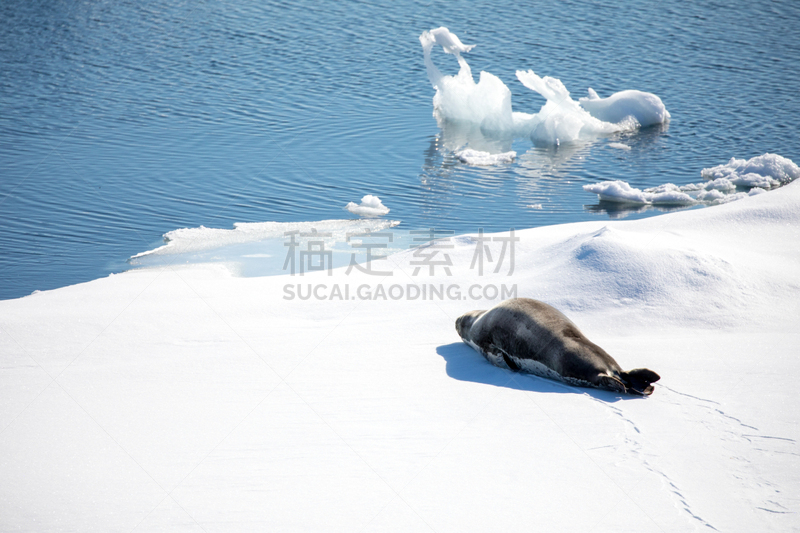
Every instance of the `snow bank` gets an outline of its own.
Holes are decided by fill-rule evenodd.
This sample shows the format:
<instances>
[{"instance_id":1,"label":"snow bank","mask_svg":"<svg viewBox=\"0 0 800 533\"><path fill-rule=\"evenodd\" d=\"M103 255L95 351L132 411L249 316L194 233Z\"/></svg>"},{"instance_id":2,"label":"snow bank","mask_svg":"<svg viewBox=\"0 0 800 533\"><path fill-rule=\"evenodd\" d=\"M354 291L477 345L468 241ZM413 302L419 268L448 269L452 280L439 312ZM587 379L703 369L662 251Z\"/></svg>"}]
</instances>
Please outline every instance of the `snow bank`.
<instances>
[{"instance_id":1,"label":"snow bank","mask_svg":"<svg viewBox=\"0 0 800 533\"><path fill-rule=\"evenodd\" d=\"M626 182L619 180L583 185L584 190L597 194L600 200L622 203L642 205L693 205L697 204L714 205L726 203L762 193L769 189L788 183L800 176L800 168L789 159L773 154L765 154L746 161L732 158L728 164L701 170L702 177L711 181L680 186L669 183L642 190L633 187ZM737 187L751 187L747 192L737 192Z\"/></svg>"},{"instance_id":2,"label":"snow bank","mask_svg":"<svg viewBox=\"0 0 800 533\"><path fill-rule=\"evenodd\" d=\"M517 155L515 151L492 154L488 152L470 149L465 149L455 152L458 159L464 163L475 166L487 166L505 163L509 163L513 161Z\"/></svg>"},{"instance_id":3,"label":"snow bank","mask_svg":"<svg viewBox=\"0 0 800 533\"><path fill-rule=\"evenodd\" d=\"M361 204L358 205L353 202L348 203L345 208L349 211L360 216L371 217L381 216L389 213L390 209L383 205L379 197L371 195L365 195L361 200Z\"/></svg>"},{"instance_id":4,"label":"snow bank","mask_svg":"<svg viewBox=\"0 0 800 533\"><path fill-rule=\"evenodd\" d=\"M630 221L597 221L517 231L513 273L508 252L497 270L507 234L458 236L421 250L407 250L373 262L372 268L252 278L235 277L219 265L166 266L139 270L0 303L0 512L4 530L192 531L274 530L339 531L529 531L533 522L543 531L789 531L799 527L796 499L800 401L796 392L800 338L795 332L800 305L800 184L795 183L730 204ZM494 368L459 339L453 323L465 311L488 308L501 298L496 288L515 286L519 296L538 298L560 309L625 368L649 367L662 376L652 397L638 400ZM435 274L414 270L425 258L438 260ZM487 250L483 269L480 275L475 252Z\"/></svg>"},{"instance_id":5,"label":"snow bank","mask_svg":"<svg viewBox=\"0 0 800 533\"><path fill-rule=\"evenodd\" d=\"M544 97L547 101L538 113L512 112L511 91L499 78L487 72L480 72L479 82L475 84L469 65L461 54L469 52L475 45L465 45L445 27L423 32L420 36L428 78L436 91L433 99L434 115L439 123L462 122L476 124L483 130L501 136L528 137L538 143L557 145L562 143L594 138L599 135L628 130L665 122L669 119L669 114L660 98L654 94L631 90L622 91L602 100L590 87L588 98L583 98L578 102L572 99L567 89L559 79L546 76L542 78L531 71L517 71L516 76L522 84ZM459 64L459 71L455 76L443 75L431 60L432 49L438 43L446 53L455 56Z\"/></svg>"}]
</instances>

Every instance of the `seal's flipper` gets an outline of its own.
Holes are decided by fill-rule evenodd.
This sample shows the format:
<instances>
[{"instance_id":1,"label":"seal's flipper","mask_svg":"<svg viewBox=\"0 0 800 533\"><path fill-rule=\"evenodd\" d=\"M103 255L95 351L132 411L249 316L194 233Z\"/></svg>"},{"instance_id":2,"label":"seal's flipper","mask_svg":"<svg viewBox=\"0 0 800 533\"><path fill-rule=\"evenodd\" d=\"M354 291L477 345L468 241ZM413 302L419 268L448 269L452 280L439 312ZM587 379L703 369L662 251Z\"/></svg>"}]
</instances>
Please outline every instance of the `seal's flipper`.
<instances>
[{"instance_id":1,"label":"seal's flipper","mask_svg":"<svg viewBox=\"0 0 800 533\"><path fill-rule=\"evenodd\" d=\"M515 362L513 360L505 351L496 346L497 345L491 344L490 348L497 353L501 354L504 361L508 367L510 369L515 372L518 372L520 369L519 365Z\"/></svg>"},{"instance_id":2,"label":"seal's flipper","mask_svg":"<svg viewBox=\"0 0 800 533\"><path fill-rule=\"evenodd\" d=\"M629 392L626 388L625 384L621 381L614 377L605 374L601 374L598 378L596 386L599 388L623 393Z\"/></svg>"},{"instance_id":3,"label":"seal's flipper","mask_svg":"<svg viewBox=\"0 0 800 533\"><path fill-rule=\"evenodd\" d=\"M636 369L626 372L621 372L620 375L628 388L642 395L651 395L655 388L650 384L659 381L660 377L657 373L645 368Z\"/></svg>"}]
</instances>

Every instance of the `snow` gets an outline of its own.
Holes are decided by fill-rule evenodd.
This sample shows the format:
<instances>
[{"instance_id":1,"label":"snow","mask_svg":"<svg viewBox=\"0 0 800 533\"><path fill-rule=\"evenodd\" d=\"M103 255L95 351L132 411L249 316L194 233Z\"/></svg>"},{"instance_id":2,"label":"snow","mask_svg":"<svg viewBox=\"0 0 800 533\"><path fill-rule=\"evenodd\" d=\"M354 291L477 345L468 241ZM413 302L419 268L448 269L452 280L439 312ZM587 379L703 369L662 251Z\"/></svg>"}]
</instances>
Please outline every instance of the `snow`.
<instances>
[{"instance_id":1,"label":"snow","mask_svg":"<svg viewBox=\"0 0 800 533\"><path fill-rule=\"evenodd\" d=\"M786 531L798 528L800 408L795 386L800 369L797 317L800 310L800 184L792 184L724 205L630 221L595 221L517 231L514 272L470 269L478 235L457 236L439 243L452 260L452 274L412 274L420 253L410 249L375 262L394 275L379 277L357 270L243 278L217 264L179 265L181 254L170 255L176 261L0 303L0 522L3 530L48 531L265 531L531 531L531 524L541 531ZM651 398L624 397L495 368L459 339L453 323L463 312L493 306L490 287L504 284L561 310L625 368L648 367L662 375ZM450 297L391 298L393 285L450 286ZM320 299L287 298L286 285L318 286ZM364 287L369 299L332 299L334 286ZM489 241L495 263L501 242Z\"/></svg>"},{"instance_id":2,"label":"snow","mask_svg":"<svg viewBox=\"0 0 800 533\"><path fill-rule=\"evenodd\" d=\"M464 163L475 166L487 166L512 162L517 155L515 151L492 154L488 152L471 149L465 149L455 152L458 159Z\"/></svg>"},{"instance_id":3,"label":"snow","mask_svg":"<svg viewBox=\"0 0 800 533\"><path fill-rule=\"evenodd\" d=\"M775 154L765 154L746 160L732 158L728 164L701 170L702 177L710 181L679 186L669 183L642 190L633 187L625 181L617 180L584 185L584 190L597 194L600 200L629 204L648 205L693 205L697 204L716 205L742 199L788 183L800 177L800 168L789 159ZM737 192L737 187L752 188L746 192Z\"/></svg>"},{"instance_id":4,"label":"snow","mask_svg":"<svg viewBox=\"0 0 800 533\"><path fill-rule=\"evenodd\" d=\"M541 77L530 70L516 72L517 78L524 86L545 98L546 102L536 114L512 111L511 92L499 77L482 70L477 84L474 80L470 66L461 54L470 52L475 45L464 45L456 35L443 26L422 33L419 38L422 47L428 78L436 92L433 98L433 114L442 128L448 123L461 123L477 125L483 132L491 132L494 136L527 137L539 144L556 145L594 138L599 136L667 122L671 116L658 95L635 90L625 90L602 99L589 87L589 97L574 101L561 80L549 76ZM446 54L454 55L459 65L457 75L444 75L433 62L431 52L438 43Z\"/></svg>"},{"instance_id":5,"label":"snow","mask_svg":"<svg viewBox=\"0 0 800 533\"><path fill-rule=\"evenodd\" d=\"M379 197L371 195L365 195L361 200L361 204L355 204L354 202L350 202L344 207L349 211L360 216L371 217L381 216L389 213L390 209L383 205Z\"/></svg>"}]
</instances>

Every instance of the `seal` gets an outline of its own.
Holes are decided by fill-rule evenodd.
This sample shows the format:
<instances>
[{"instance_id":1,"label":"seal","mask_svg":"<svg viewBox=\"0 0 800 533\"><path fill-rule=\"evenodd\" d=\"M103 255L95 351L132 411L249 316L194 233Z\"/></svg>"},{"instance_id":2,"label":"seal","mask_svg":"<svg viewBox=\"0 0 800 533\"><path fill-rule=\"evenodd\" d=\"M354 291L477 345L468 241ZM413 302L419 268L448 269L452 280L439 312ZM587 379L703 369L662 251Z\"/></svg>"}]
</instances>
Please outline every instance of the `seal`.
<instances>
[{"instance_id":1,"label":"seal","mask_svg":"<svg viewBox=\"0 0 800 533\"><path fill-rule=\"evenodd\" d=\"M456 320L456 329L463 341L485 356L494 365L563 381L570 384L644 396L651 395L654 389L652 383L661 379L658 374L648 369L641 368L625 372L609 354L592 342L564 315L554 308L542 302L526 298L514 298L502 302L489 310L472 311L463 315Z\"/></svg>"}]
</instances>

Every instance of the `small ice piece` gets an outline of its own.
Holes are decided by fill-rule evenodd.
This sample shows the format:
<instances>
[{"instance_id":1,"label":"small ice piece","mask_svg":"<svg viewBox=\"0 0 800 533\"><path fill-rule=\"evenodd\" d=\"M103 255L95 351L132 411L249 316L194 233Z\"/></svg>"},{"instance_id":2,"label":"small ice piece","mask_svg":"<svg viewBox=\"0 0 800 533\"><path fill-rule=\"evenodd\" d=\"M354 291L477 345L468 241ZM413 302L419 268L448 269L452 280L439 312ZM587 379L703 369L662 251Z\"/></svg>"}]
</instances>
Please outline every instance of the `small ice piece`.
<instances>
[{"instance_id":1,"label":"small ice piece","mask_svg":"<svg viewBox=\"0 0 800 533\"><path fill-rule=\"evenodd\" d=\"M716 202L722 200L726 195L718 190L714 189L709 190L705 190L699 193L696 197L698 201L709 203Z\"/></svg>"},{"instance_id":2,"label":"small ice piece","mask_svg":"<svg viewBox=\"0 0 800 533\"><path fill-rule=\"evenodd\" d=\"M365 195L361 200L361 204L358 205L353 202L348 203L345 208L350 212L357 215L367 217L375 217L385 215L389 213L390 209L383 205L379 197L372 195Z\"/></svg>"},{"instance_id":3,"label":"small ice piece","mask_svg":"<svg viewBox=\"0 0 800 533\"><path fill-rule=\"evenodd\" d=\"M583 189L589 192L597 194L600 199L603 200L621 203L646 204L650 203L648 195L641 190L630 186L627 182L620 180L614 180L594 184L584 185Z\"/></svg>"},{"instance_id":4,"label":"small ice piece","mask_svg":"<svg viewBox=\"0 0 800 533\"><path fill-rule=\"evenodd\" d=\"M789 159L775 154L767 153L747 160L733 158L726 164L701 170L701 174L704 179L713 180L724 178L730 181L735 186L760 188L766 190L786 184L800 177L800 167Z\"/></svg>"},{"instance_id":5,"label":"small ice piece","mask_svg":"<svg viewBox=\"0 0 800 533\"><path fill-rule=\"evenodd\" d=\"M542 204L530 204L525 206L527 208L539 210L543 209Z\"/></svg>"},{"instance_id":6,"label":"small ice piece","mask_svg":"<svg viewBox=\"0 0 800 533\"><path fill-rule=\"evenodd\" d=\"M661 205L680 206L693 205L697 203L697 201L689 195L679 190L668 190L660 193L649 193L645 192L645 194L652 194L649 197L649 202L654 205Z\"/></svg>"},{"instance_id":7,"label":"small ice piece","mask_svg":"<svg viewBox=\"0 0 800 533\"><path fill-rule=\"evenodd\" d=\"M600 98L593 89L589 87L588 92L590 96L578 99L581 107L594 117L603 121L617 124L628 121L630 116L643 127L663 123L669 120L670 115L660 98L655 94L634 90L625 90L614 94L606 98Z\"/></svg>"},{"instance_id":8,"label":"small ice piece","mask_svg":"<svg viewBox=\"0 0 800 533\"><path fill-rule=\"evenodd\" d=\"M627 182L619 180L583 185L584 190L597 194L600 200L641 205L694 205L697 201L674 184L665 184L653 189L642 190L630 186Z\"/></svg>"},{"instance_id":9,"label":"small ice piece","mask_svg":"<svg viewBox=\"0 0 800 533\"><path fill-rule=\"evenodd\" d=\"M610 148L612 148L624 150L631 150L631 146L622 143L616 142L607 143Z\"/></svg>"},{"instance_id":10,"label":"small ice piece","mask_svg":"<svg viewBox=\"0 0 800 533\"><path fill-rule=\"evenodd\" d=\"M469 165L478 166L486 166L512 162L517 155L515 151L503 152L505 153L492 154L488 152L471 149L468 148L457 152L455 154L460 161Z\"/></svg>"}]
</instances>

